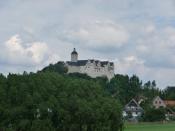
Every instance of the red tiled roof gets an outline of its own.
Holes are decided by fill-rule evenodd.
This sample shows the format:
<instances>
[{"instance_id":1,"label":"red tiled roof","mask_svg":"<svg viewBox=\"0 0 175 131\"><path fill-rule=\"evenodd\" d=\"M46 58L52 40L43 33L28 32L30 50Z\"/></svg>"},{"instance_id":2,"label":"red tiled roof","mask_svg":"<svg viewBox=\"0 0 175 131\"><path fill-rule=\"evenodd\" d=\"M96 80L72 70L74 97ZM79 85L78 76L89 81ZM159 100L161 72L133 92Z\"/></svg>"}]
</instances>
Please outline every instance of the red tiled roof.
<instances>
[{"instance_id":1,"label":"red tiled roof","mask_svg":"<svg viewBox=\"0 0 175 131\"><path fill-rule=\"evenodd\" d=\"M164 102L167 106L174 107L175 105L175 100L164 100Z\"/></svg>"}]
</instances>

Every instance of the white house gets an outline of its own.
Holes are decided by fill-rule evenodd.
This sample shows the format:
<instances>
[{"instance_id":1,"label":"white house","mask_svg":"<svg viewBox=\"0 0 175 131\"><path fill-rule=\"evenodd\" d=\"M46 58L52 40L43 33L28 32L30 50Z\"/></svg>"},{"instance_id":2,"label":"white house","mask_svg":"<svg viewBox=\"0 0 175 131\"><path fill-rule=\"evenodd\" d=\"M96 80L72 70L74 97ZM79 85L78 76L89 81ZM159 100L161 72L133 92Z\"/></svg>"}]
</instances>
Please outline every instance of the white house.
<instances>
[{"instance_id":1,"label":"white house","mask_svg":"<svg viewBox=\"0 0 175 131\"><path fill-rule=\"evenodd\" d=\"M125 106L123 110L123 117L124 117L131 121L137 121L138 118L142 115L143 111L144 111L142 107L140 107L140 106L135 99L133 99L126 105Z\"/></svg>"},{"instance_id":2,"label":"white house","mask_svg":"<svg viewBox=\"0 0 175 131\"><path fill-rule=\"evenodd\" d=\"M162 107L164 107L165 109L166 105L162 99L158 96L156 96L153 100L153 105L156 109Z\"/></svg>"}]
</instances>

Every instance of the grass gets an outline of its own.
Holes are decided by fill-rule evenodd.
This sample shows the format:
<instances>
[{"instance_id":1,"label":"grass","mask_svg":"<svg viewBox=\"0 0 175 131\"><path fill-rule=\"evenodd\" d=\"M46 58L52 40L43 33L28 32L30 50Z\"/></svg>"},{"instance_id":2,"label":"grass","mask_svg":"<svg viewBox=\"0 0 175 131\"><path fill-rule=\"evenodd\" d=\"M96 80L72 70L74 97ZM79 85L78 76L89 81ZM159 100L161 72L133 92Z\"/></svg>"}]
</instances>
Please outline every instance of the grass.
<instances>
[{"instance_id":1,"label":"grass","mask_svg":"<svg viewBox=\"0 0 175 131\"><path fill-rule=\"evenodd\" d=\"M124 131L175 131L175 123L140 123L136 124L126 124L125 127Z\"/></svg>"}]
</instances>

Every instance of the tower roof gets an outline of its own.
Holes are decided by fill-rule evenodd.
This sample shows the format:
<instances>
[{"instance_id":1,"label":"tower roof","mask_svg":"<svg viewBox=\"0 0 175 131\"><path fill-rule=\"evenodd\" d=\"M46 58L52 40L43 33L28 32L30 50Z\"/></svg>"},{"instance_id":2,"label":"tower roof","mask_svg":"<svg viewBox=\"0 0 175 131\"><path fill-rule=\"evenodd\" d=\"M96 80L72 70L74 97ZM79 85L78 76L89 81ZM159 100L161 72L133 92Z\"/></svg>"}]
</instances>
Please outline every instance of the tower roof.
<instances>
[{"instance_id":1,"label":"tower roof","mask_svg":"<svg viewBox=\"0 0 175 131\"><path fill-rule=\"evenodd\" d=\"M78 54L75 48L74 48L73 52L70 54L76 54L77 55Z\"/></svg>"}]
</instances>

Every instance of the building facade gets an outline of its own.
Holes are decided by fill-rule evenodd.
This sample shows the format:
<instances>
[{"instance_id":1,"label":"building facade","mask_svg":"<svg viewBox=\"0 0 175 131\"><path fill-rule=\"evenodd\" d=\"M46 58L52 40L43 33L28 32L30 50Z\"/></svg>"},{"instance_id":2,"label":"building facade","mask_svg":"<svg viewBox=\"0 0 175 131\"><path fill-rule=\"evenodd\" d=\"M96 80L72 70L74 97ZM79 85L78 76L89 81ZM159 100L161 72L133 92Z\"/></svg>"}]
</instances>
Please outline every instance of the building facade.
<instances>
[{"instance_id":1,"label":"building facade","mask_svg":"<svg viewBox=\"0 0 175 131\"><path fill-rule=\"evenodd\" d=\"M166 106L166 105L162 99L158 96L156 96L153 100L153 106L157 109L161 107L165 108Z\"/></svg>"},{"instance_id":2,"label":"building facade","mask_svg":"<svg viewBox=\"0 0 175 131\"><path fill-rule=\"evenodd\" d=\"M175 112L171 109L175 107L175 101L173 100L163 100L158 96L156 96L153 100L153 107L157 108L155 109L164 108L166 110L165 114L166 120L174 120L175 118Z\"/></svg>"},{"instance_id":3,"label":"building facade","mask_svg":"<svg viewBox=\"0 0 175 131\"><path fill-rule=\"evenodd\" d=\"M86 74L91 77L93 78L100 77L107 77L109 80L113 78L114 76L114 64L113 62L105 61L95 60L91 59L85 60L78 60L78 54L75 48L74 48L73 52L71 54L71 61L67 61L66 64L68 68L68 73L79 73Z\"/></svg>"},{"instance_id":4,"label":"building facade","mask_svg":"<svg viewBox=\"0 0 175 131\"><path fill-rule=\"evenodd\" d=\"M135 99L133 99L126 105L125 106L123 110L123 117L126 118L128 119L126 120L133 121L137 121L142 114L143 114L144 110L143 109L138 103Z\"/></svg>"}]
</instances>

